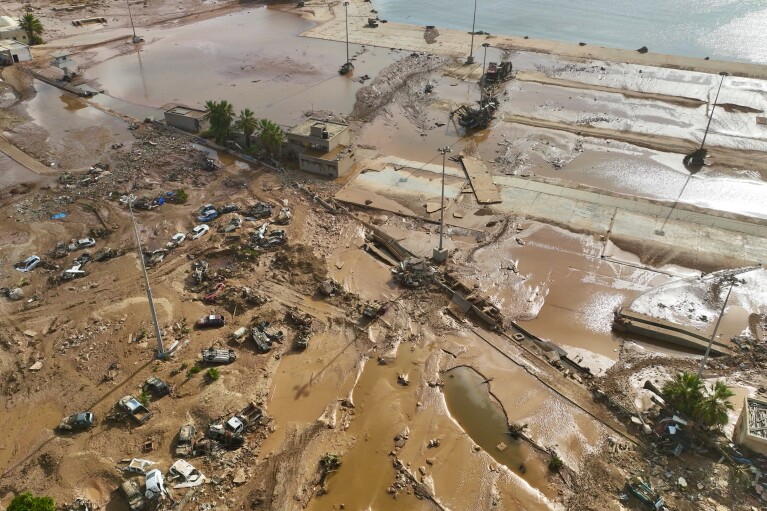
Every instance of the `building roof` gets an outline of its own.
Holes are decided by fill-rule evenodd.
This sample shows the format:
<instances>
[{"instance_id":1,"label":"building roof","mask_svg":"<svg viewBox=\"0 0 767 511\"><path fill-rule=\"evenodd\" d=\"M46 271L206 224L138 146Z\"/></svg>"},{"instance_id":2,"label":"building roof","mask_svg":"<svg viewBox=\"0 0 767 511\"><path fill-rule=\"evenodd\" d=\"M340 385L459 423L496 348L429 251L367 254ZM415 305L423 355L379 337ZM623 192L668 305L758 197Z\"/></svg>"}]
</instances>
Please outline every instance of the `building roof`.
<instances>
[{"instance_id":1,"label":"building roof","mask_svg":"<svg viewBox=\"0 0 767 511\"><path fill-rule=\"evenodd\" d=\"M168 113L170 113L188 117L200 119L207 113L203 110L196 109L189 107L179 106L175 106L165 111Z\"/></svg>"},{"instance_id":2,"label":"building roof","mask_svg":"<svg viewBox=\"0 0 767 511\"><path fill-rule=\"evenodd\" d=\"M303 152L302 151L302 156L330 162L339 160L342 152L348 149L347 147L342 145L338 145L332 151L326 152L319 150L313 149L309 149Z\"/></svg>"},{"instance_id":3,"label":"building roof","mask_svg":"<svg viewBox=\"0 0 767 511\"><path fill-rule=\"evenodd\" d=\"M18 28L18 22L16 21L12 18L8 16L0 16L0 28Z\"/></svg>"},{"instance_id":4,"label":"building roof","mask_svg":"<svg viewBox=\"0 0 767 511\"><path fill-rule=\"evenodd\" d=\"M348 124L336 122L332 121L314 118L307 118L305 121L291 129L288 133L290 135L294 135L306 137L310 137L311 127L317 124L324 124L328 132L328 138L331 139L348 129Z\"/></svg>"},{"instance_id":5,"label":"building roof","mask_svg":"<svg viewBox=\"0 0 767 511\"><path fill-rule=\"evenodd\" d=\"M0 48L7 50L19 50L24 49L29 47L27 45L15 40L5 39L0 41Z\"/></svg>"}]
</instances>

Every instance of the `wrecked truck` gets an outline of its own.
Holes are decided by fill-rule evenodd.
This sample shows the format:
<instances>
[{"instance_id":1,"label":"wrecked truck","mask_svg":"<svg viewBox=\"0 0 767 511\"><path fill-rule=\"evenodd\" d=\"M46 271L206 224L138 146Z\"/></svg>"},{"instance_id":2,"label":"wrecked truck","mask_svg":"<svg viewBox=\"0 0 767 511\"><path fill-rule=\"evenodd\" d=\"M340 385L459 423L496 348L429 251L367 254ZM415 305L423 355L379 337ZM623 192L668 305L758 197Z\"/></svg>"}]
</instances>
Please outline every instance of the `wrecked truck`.
<instances>
[{"instance_id":1,"label":"wrecked truck","mask_svg":"<svg viewBox=\"0 0 767 511\"><path fill-rule=\"evenodd\" d=\"M116 407L121 411L129 416L133 420L139 424L142 424L149 420L153 414L133 396L127 395L122 398L117 402Z\"/></svg>"}]
</instances>

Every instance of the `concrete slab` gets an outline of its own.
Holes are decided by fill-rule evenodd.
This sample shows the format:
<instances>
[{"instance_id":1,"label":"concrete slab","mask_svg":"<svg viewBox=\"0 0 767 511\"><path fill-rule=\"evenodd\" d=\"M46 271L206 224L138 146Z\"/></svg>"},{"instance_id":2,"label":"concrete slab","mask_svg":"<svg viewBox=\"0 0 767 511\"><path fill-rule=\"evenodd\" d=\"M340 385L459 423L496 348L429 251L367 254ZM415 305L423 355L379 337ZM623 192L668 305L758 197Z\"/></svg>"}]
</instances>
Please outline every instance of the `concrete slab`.
<instances>
[{"instance_id":1,"label":"concrete slab","mask_svg":"<svg viewBox=\"0 0 767 511\"><path fill-rule=\"evenodd\" d=\"M493 183L492 176L483 162L476 158L468 156L462 156L461 161L462 165L470 182L476 198L479 204L497 204L502 202L502 198L495 184Z\"/></svg>"}]
</instances>

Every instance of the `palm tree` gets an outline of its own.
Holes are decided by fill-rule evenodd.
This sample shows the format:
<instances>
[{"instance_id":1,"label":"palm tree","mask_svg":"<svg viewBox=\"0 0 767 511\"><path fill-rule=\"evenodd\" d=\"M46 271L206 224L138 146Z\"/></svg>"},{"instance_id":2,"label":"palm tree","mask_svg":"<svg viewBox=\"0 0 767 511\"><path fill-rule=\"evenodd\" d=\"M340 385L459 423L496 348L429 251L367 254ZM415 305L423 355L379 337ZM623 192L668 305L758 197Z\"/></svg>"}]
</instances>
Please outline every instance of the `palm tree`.
<instances>
[{"instance_id":1,"label":"palm tree","mask_svg":"<svg viewBox=\"0 0 767 511\"><path fill-rule=\"evenodd\" d=\"M218 144L223 144L229 135L234 117L234 111L232 105L225 100L219 102L208 100L205 105L205 113L204 118L210 122L210 132Z\"/></svg>"},{"instance_id":2,"label":"palm tree","mask_svg":"<svg viewBox=\"0 0 767 511\"><path fill-rule=\"evenodd\" d=\"M37 44L42 42L40 35L44 30L41 22L35 15L30 12L27 12L19 18L19 27L27 33L29 44Z\"/></svg>"},{"instance_id":3,"label":"palm tree","mask_svg":"<svg viewBox=\"0 0 767 511\"><path fill-rule=\"evenodd\" d=\"M259 140L269 151L271 155L275 156L278 152L280 148L284 143L286 138L284 131L275 123L267 119L259 119L258 124Z\"/></svg>"},{"instance_id":4,"label":"palm tree","mask_svg":"<svg viewBox=\"0 0 767 511\"><path fill-rule=\"evenodd\" d=\"M703 381L694 373L683 372L677 374L674 379L666 382L663 386L663 393L667 400L669 405L674 408L690 417L694 415L696 405L700 402L703 397Z\"/></svg>"},{"instance_id":5,"label":"palm tree","mask_svg":"<svg viewBox=\"0 0 767 511\"><path fill-rule=\"evenodd\" d=\"M240 112L239 118L235 121L235 128L242 131L245 137L245 143L246 149L251 147L251 135L258 129L259 125L258 121L255 117L253 112L250 109L246 108Z\"/></svg>"},{"instance_id":6,"label":"palm tree","mask_svg":"<svg viewBox=\"0 0 767 511\"><path fill-rule=\"evenodd\" d=\"M727 424L729 420L727 411L733 409L733 405L728 399L736 394L721 381L716 381L712 390L705 395L696 405L694 410L696 419L703 424L709 427L714 427L718 428Z\"/></svg>"}]
</instances>

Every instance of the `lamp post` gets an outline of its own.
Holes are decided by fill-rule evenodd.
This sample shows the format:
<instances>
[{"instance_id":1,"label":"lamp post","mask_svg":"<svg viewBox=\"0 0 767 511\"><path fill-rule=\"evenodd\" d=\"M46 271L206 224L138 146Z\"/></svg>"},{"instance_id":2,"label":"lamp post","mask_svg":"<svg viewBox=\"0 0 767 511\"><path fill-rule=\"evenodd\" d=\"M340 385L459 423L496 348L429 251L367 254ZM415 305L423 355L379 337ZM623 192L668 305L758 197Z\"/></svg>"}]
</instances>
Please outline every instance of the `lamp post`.
<instances>
[{"instance_id":1,"label":"lamp post","mask_svg":"<svg viewBox=\"0 0 767 511\"><path fill-rule=\"evenodd\" d=\"M142 250L140 243L138 230L132 208L132 204L136 197L133 196L129 198L128 203L134 229L138 251L138 255L141 266L145 284L146 292L149 304L157 342L157 358L162 360L166 357L166 353L164 349L162 337L152 296Z\"/></svg>"},{"instance_id":2,"label":"lamp post","mask_svg":"<svg viewBox=\"0 0 767 511\"><path fill-rule=\"evenodd\" d=\"M490 45L490 44L486 42L481 45L484 49L483 63L482 72L482 76L481 80L484 85L485 81L485 73L486 61L487 49Z\"/></svg>"},{"instance_id":3,"label":"lamp post","mask_svg":"<svg viewBox=\"0 0 767 511\"><path fill-rule=\"evenodd\" d=\"M470 51L465 64L470 65L474 63L473 50L473 45L475 29L476 16L477 4L477 0L474 0L474 8L472 28L471 35L471 40Z\"/></svg>"},{"instance_id":4,"label":"lamp post","mask_svg":"<svg viewBox=\"0 0 767 511\"><path fill-rule=\"evenodd\" d=\"M135 44L142 41L143 39L137 36L136 33L134 24L131 11L130 8L130 0L126 0L126 3L128 8L129 16L133 32L132 41Z\"/></svg>"},{"instance_id":5,"label":"lamp post","mask_svg":"<svg viewBox=\"0 0 767 511\"><path fill-rule=\"evenodd\" d=\"M348 19L348 10L349 2L345 1L343 5L344 5L345 9L345 14L346 36L346 63L348 64L350 63L349 50L349 42Z\"/></svg>"},{"instance_id":6,"label":"lamp post","mask_svg":"<svg viewBox=\"0 0 767 511\"><path fill-rule=\"evenodd\" d=\"M723 71L718 74L721 76L720 82L710 114L701 144L699 150L703 150L705 142L713 116L715 108L717 104L718 98L720 93L724 78L730 74Z\"/></svg>"},{"instance_id":7,"label":"lamp post","mask_svg":"<svg viewBox=\"0 0 767 511\"><path fill-rule=\"evenodd\" d=\"M433 255L432 259L437 263L442 263L446 262L448 254L447 250L443 248L444 218L444 212L445 206L444 202L445 188L445 176L446 154L453 151L448 146L438 148L438 152L442 155L442 173L440 213L440 228L439 247L433 250Z\"/></svg>"},{"instance_id":8,"label":"lamp post","mask_svg":"<svg viewBox=\"0 0 767 511\"><path fill-rule=\"evenodd\" d=\"M698 379L701 379L702 373L705 365L709 357L711 347L715 338L721 321L725 311L726 306L732 290L735 285L737 280L734 275L729 277L730 285L722 306L721 310L713 331L703 358L700 363L697 373Z\"/></svg>"}]
</instances>

